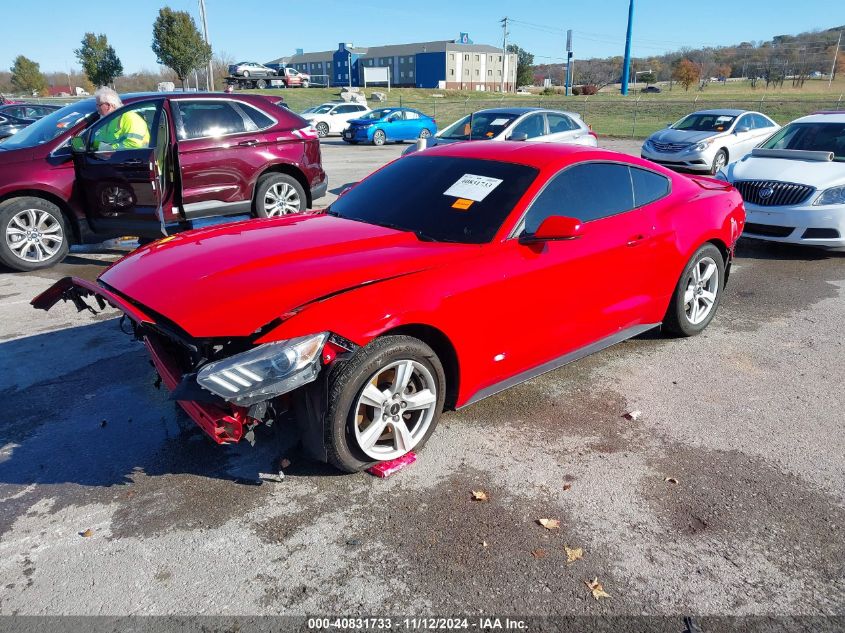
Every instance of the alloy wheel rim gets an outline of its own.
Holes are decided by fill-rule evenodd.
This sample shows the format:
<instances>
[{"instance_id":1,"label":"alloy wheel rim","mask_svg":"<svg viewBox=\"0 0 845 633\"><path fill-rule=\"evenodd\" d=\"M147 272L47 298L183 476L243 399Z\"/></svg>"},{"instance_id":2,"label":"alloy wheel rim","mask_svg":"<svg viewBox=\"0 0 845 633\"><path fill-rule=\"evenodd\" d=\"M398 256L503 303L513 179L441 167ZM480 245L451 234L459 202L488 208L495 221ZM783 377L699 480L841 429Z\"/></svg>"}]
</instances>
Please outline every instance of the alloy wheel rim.
<instances>
[{"instance_id":1,"label":"alloy wheel rim","mask_svg":"<svg viewBox=\"0 0 845 633\"><path fill-rule=\"evenodd\" d=\"M384 132L378 130L374 133L373 140L375 144L381 144L384 142L385 138Z\"/></svg>"},{"instance_id":2,"label":"alloy wheel rim","mask_svg":"<svg viewBox=\"0 0 845 633\"><path fill-rule=\"evenodd\" d=\"M40 209L26 209L13 216L7 225L5 235L7 245L15 256L24 261L32 263L39 263L49 260L58 253L64 241L63 231L60 223L52 214Z\"/></svg>"},{"instance_id":3,"label":"alloy wheel rim","mask_svg":"<svg viewBox=\"0 0 845 633\"><path fill-rule=\"evenodd\" d=\"M718 291L719 277L718 269L714 259L705 256L694 265L687 280L684 296L684 309L687 320L693 325L697 325L703 322L711 313L715 305Z\"/></svg>"},{"instance_id":4,"label":"alloy wheel rim","mask_svg":"<svg viewBox=\"0 0 845 633\"><path fill-rule=\"evenodd\" d=\"M714 171L717 172L726 165L726 159L724 154L720 152L717 155L715 161L715 167Z\"/></svg>"},{"instance_id":5,"label":"alloy wheel rim","mask_svg":"<svg viewBox=\"0 0 845 633\"><path fill-rule=\"evenodd\" d=\"M285 183L278 183L271 186L264 195L264 207L268 217L273 217L300 212L300 198L295 188L289 184Z\"/></svg>"},{"instance_id":6,"label":"alloy wheel rim","mask_svg":"<svg viewBox=\"0 0 845 633\"><path fill-rule=\"evenodd\" d=\"M370 458L376 460L388 460L398 458L413 449L425 436L435 416L437 399L437 387L431 372L421 363L408 359L404 359L389 364L375 372L366 383L353 408L355 438L360 449Z\"/></svg>"},{"instance_id":7,"label":"alloy wheel rim","mask_svg":"<svg viewBox=\"0 0 845 633\"><path fill-rule=\"evenodd\" d=\"M316 127L317 132L319 137L326 137L328 134L328 125L324 123L319 123Z\"/></svg>"},{"instance_id":8,"label":"alloy wheel rim","mask_svg":"<svg viewBox=\"0 0 845 633\"><path fill-rule=\"evenodd\" d=\"M420 138L427 138L431 136L429 130L425 129L423 129L420 134Z\"/></svg>"}]
</instances>

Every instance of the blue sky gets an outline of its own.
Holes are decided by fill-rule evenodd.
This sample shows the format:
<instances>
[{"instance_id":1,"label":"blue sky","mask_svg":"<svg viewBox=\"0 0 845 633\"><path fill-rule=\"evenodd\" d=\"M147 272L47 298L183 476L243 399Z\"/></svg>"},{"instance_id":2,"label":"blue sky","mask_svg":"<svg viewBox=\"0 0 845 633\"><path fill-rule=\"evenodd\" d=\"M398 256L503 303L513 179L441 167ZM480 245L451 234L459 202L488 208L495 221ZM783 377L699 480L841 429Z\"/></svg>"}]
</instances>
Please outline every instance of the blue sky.
<instances>
[{"instance_id":1,"label":"blue sky","mask_svg":"<svg viewBox=\"0 0 845 633\"><path fill-rule=\"evenodd\" d=\"M628 0L597 0L579 3L565 0L537 0L518 2L499 0L362 0L317 2L257 0L206 0L212 48L239 60L265 62L302 48L308 51L331 50L341 41L367 46L456 38L465 30L475 42L501 46L502 32L499 20L506 15L512 19L509 40L535 54L535 63L561 61L564 55L566 29L574 29L575 59L623 54ZM8 68L20 53L40 63L43 72L79 68L73 53L86 30L106 34L128 72L156 68L156 59L150 48L152 25L161 6L190 12L198 22L198 0L85 0L81 3L53 0L3 3L4 33L0 42L0 67ZM838 3L827 0L741 0L732 4L655 0L635 0L633 51L634 56L656 55L685 46L728 45L845 24L845 9L833 10Z\"/></svg>"}]
</instances>

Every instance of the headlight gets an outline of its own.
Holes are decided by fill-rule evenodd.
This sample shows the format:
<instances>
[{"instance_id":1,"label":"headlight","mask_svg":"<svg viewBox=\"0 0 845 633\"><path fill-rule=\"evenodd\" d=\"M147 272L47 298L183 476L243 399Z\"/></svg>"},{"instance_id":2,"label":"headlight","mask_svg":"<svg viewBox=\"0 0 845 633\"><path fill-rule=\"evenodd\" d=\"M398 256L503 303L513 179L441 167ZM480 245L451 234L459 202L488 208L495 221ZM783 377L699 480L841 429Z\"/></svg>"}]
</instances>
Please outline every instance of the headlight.
<instances>
[{"instance_id":1,"label":"headlight","mask_svg":"<svg viewBox=\"0 0 845 633\"><path fill-rule=\"evenodd\" d=\"M291 391L314 380L319 372L320 355L328 336L327 331L318 334L282 341L264 344L250 350L225 359L207 364L198 372L197 381L201 386L226 400L239 405L247 406Z\"/></svg>"},{"instance_id":2,"label":"headlight","mask_svg":"<svg viewBox=\"0 0 845 633\"><path fill-rule=\"evenodd\" d=\"M650 151L654 151L653 141L652 143L651 139L647 139L643 144L643 148Z\"/></svg>"},{"instance_id":3,"label":"headlight","mask_svg":"<svg viewBox=\"0 0 845 633\"><path fill-rule=\"evenodd\" d=\"M713 141L711 140L705 140L697 143L690 147L689 149L693 151L703 151L707 149L711 145Z\"/></svg>"},{"instance_id":4,"label":"headlight","mask_svg":"<svg viewBox=\"0 0 845 633\"><path fill-rule=\"evenodd\" d=\"M845 204L845 186L840 186L838 187L830 188L824 191L813 203L814 206L841 204Z\"/></svg>"}]
</instances>

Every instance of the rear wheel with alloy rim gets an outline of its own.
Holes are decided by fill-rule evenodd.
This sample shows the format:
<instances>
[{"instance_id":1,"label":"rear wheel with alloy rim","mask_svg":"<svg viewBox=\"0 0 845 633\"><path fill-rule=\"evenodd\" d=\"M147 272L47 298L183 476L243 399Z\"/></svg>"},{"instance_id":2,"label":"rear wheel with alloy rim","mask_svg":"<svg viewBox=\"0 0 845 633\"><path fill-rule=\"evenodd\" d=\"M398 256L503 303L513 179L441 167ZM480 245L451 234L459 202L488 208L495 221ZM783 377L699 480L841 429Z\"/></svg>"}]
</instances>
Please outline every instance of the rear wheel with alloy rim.
<instances>
[{"instance_id":1,"label":"rear wheel with alloy rim","mask_svg":"<svg viewBox=\"0 0 845 633\"><path fill-rule=\"evenodd\" d=\"M373 144L377 146L381 146L385 144L386 140L386 136L383 130L376 130L373 135Z\"/></svg>"},{"instance_id":2,"label":"rear wheel with alloy rim","mask_svg":"<svg viewBox=\"0 0 845 633\"><path fill-rule=\"evenodd\" d=\"M662 325L671 333L680 336L691 336L703 331L713 318L720 302L724 283L724 260L720 251L712 244L708 243L698 249L685 268L677 285Z\"/></svg>"},{"instance_id":3,"label":"rear wheel with alloy rim","mask_svg":"<svg viewBox=\"0 0 845 633\"><path fill-rule=\"evenodd\" d=\"M329 128L328 124L324 122L319 122L315 127L319 137L322 138L326 137L329 133Z\"/></svg>"},{"instance_id":4,"label":"rear wheel with alloy rim","mask_svg":"<svg viewBox=\"0 0 845 633\"><path fill-rule=\"evenodd\" d=\"M714 158L713 163L711 167L711 174L715 175L722 169L726 166L727 162L727 155L724 149L720 149L716 154Z\"/></svg>"},{"instance_id":5,"label":"rear wheel with alloy rim","mask_svg":"<svg viewBox=\"0 0 845 633\"><path fill-rule=\"evenodd\" d=\"M274 173L265 175L259 180L256 190L253 210L256 217L274 217L301 212L306 209L307 200L303 187L295 178L287 174Z\"/></svg>"},{"instance_id":6,"label":"rear wheel with alloy rim","mask_svg":"<svg viewBox=\"0 0 845 633\"><path fill-rule=\"evenodd\" d=\"M50 267L61 261L67 255L69 247L64 218L60 209L54 204L41 198L31 197L12 198L0 204L0 225L3 235L0 245L0 261L11 268L21 271L27 271Z\"/></svg>"},{"instance_id":7,"label":"rear wheel with alloy rim","mask_svg":"<svg viewBox=\"0 0 845 633\"><path fill-rule=\"evenodd\" d=\"M420 450L435 429L443 407L445 392L444 371L438 358L431 348L417 339L405 336L385 336L362 348L331 377L329 385L328 410L328 455L330 463L343 471L357 472L376 462L395 459L413 450Z\"/></svg>"}]
</instances>

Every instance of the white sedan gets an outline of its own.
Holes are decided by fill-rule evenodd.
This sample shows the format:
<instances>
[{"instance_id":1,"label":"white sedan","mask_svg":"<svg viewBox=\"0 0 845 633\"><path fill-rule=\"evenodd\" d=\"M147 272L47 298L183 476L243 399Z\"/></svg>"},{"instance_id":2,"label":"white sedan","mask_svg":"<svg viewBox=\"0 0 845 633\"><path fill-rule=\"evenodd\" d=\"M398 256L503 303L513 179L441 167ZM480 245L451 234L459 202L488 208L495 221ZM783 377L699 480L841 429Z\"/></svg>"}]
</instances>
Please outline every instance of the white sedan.
<instances>
[{"instance_id":1,"label":"white sedan","mask_svg":"<svg viewBox=\"0 0 845 633\"><path fill-rule=\"evenodd\" d=\"M304 111L301 116L307 120L317 132L319 137L325 137L331 134L340 134L347 126L349 120L363 115L372 110L367 106L362 104L341 102L332 102L315 106Z\"/></svg>"},{"instance_id":2,"label":"white sedan","mask_svg":"<svg viewBox=\"0 0 845 633\"><path fill-rule=\"evenodd\" d=\"M714 109L692 113L666 128L651 135L642 146L641 157L676 170L715 174L727 164L737 161L750 152L753 148L779 129L779 125L761 113L735 109Z\"/></svg>"},{"instance_id":3,"label":"white sedan","mask_svg":"<svg viewBox=\"0 0 845 633\"><path fill-rule=\"evenodd\" d=\"M744 199L747 217L743 235L765 240L792 243L845 251L845 113L820 113L800 118L790 123L739 162L729 165L716 176L735 185Z\"/></svg>"}]
</instances>

